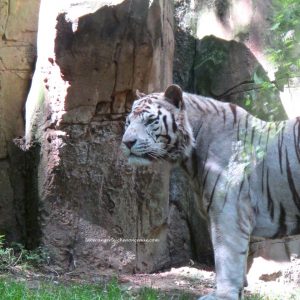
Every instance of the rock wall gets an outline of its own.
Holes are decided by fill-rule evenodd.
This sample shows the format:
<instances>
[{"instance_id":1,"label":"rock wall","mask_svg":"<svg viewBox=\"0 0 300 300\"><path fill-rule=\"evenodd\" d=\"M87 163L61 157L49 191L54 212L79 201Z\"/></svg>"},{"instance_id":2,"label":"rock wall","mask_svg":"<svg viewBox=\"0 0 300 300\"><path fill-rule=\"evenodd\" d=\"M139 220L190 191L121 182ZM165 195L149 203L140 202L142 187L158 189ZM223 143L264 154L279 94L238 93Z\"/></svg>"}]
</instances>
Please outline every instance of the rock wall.
<instances>
[{"instance_id":1,"label":"rock wall","mask_svg":"<svg viewBox=\"0 0 300 300\"><path fill-rule=\"evenodd\" d=\"M267 97L257 82L257 78L266 79L266 62L261 51L269 42L266 29L271 0L257 7L256 1L206 1L175 0L175 26L173 22L174 12L171 0L120 0L108 1L86 0L77 1L41 0L38 41L38 58L30 92L26 102L25 146L22 138L12 141L16 137L24 135L24 105L30 82L36 55L36 36L39 1L3 0L0 5L0 129L0 232L10 240L24 241L30 249L41 243L48 248L57 270L79 270L83 272L115 271L122 272L149 272L185 263L191 258L210 265L213 259L206 221L201 218L186 178L178 169L170 174L166 165L137 169L128 166L119 149L125 115L129 111L137 89L146 93L163 90L173 79L186 90L245 105L250 98L254 114L267 118L267 112L263 110L260 100ZM254 254L273 247L274 243L260 243L252 249ZM239 10L253 12L239 20ZM278 103L278 94L273 94L269 98ZM284 118L282 109L275 113L278 118ZM175 55L173 61L174 42L176 42ZM293 245L297 245L297 239L293 239Z\"/></svg>"},{"instance_id":2,"label":"rock wall","mask_svg":"<svg viewBox=\"0 0 300 300\"><path fill-rule=\"evenodd\" d=\"M26 1L22 0L3 0L0 4L0 112L0 218L0 234L5 234L7 241L25 241L27 233L25 215L26 206L24 201L25 187L24 181L25 163L25 158L21 151L12 144L12 140L17 137L24 135L24 106L29 88L34 66L36 55L36 41L37 27L39 4L39 0Z\"/></svg>"},{"instance_id":3,"label":"rock wall","mask_svg":"<svg viewBox=\"0 0 300 300\"><path fill-rule=\"evenodd\" d=\"M41 241L49 250L54 263L65 270L76 269L87 272L105 270L124 272L150 272L170 265L174 262L171 258L168 233L169 211L168 195L169 185L169 168L164 163L149 169L132 169L122 157L119 147L126 114L130 109L137 88L146 93L163 90L172 80L172 69L174 44L173 31L173 7L170 1L126 0L114 5L105 5L95 1L71 2L67 4L46 0L41 3L41 21L47 15L47 27L40 23L39 30L37 67L26 106L28 124L26 132L26 140L28 148L33 143L39 143L41 148L38 169L39 212L41 228ZM43 40L47 30L47 43ZM147 241L135 241L135 239L147 239Z\"/></svg>"}]
</instances>

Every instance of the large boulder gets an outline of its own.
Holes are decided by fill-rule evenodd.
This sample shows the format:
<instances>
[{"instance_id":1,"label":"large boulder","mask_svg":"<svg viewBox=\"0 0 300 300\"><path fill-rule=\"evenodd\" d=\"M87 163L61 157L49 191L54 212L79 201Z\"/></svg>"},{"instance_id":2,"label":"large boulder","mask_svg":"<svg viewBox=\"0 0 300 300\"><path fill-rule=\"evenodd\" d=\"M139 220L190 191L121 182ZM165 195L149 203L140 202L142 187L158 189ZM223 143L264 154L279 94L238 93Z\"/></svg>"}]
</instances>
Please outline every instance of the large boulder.
<instances>
[{"instance_id":1,"label":"large boulder","mask_svg":"<svg viewBox=\"0 0 300 300\"><path fill-rule=\"evenodd\" d=\"M265 54L265 48L272 47L271 40L267 34L272 11L272 1L266 1L260 6L255 5L255 1L239 0L213 1L178 1L176 7L176 29L175 33L176 44L174 62L174 80L191 92L215 98L222 101L233 102L243 107L254 115L266 120L282 120L288 118L282 105L278 90L267 88L271 83L270 76L274 75L274 69Z\"/></svg>"},{"instance_id":2,"label":"large boulder","mask_svg":"<svg viewBox=\"0 0 300 300\"><path fill-rule=\"evenodd\" d=\"M173 10L171 1L126 0L114 2L115 5L106 5L98 1L67 2L45 0L41 2L40 20L47 19L47 25L40 23L37 66L27 104L27 120L26 139L27 147L38 142L40 146L38 169L39 213L41 228L41 241L49 249L53 263L64 269L77 269L83 272L110 270L122 272L149 272L161 269L173 263L169 249L168 221L169 209L168 195L169 185L169 168L164 163L148 168L135 169L127 165L119 150L126 112L130 110L136 89L146 92L161 91L172 81L172 69L174 44L173 33Z\"/></svg>"},{"instance_id":3,"label":"large boulder","mask_svg":"<svg viewBox=\"0 0 300 300\"><path fill-rule=\"evenodd\" d=\"M265 281L275 281L289 284L293 284L298 287L300 283L300 271L299 267L300 263L300 235L293 235L295 236L286 237L281 239L267 240L253 238L252 241L248 259L248 281L250 285L253 285L260 280Z\"/></svg>"},{"instance_id":4,"label":"large boulder","mask_svg":"<svg viewBox=\"0 0 300 300\"><path fill-rule=\"evenodd\" d=\"M264 120L283 120L287 118L286 114L281 103L278 90L265 88L266 85L271 84L269 79L267 73L252 52L244 43L233 40L229 41L212 36L207 36L196 42L196 52L192 71L193 75L192 88L196 93L211 97L223 101L235 103L244 108L254 115Z\"/></svg>"}]
</instances>

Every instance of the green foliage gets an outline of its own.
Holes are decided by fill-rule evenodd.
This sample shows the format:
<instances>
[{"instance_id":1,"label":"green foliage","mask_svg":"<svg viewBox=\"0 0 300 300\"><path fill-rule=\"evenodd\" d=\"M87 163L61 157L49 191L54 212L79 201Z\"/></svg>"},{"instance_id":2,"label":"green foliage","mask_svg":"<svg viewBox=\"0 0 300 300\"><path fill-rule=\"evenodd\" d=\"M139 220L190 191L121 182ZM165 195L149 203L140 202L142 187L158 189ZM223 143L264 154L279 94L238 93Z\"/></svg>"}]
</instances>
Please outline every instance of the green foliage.
<instances>
[{"instance_id":1,"label":"green foliage","mask_svg":"<svg viewBox=\"0 0 300 300\"><path fill-rule=\"evenodd\" d=\"M24 283L18 282L6 281L2 280L0 283L0 291L1 299L14 300L74 300L115 300L130 299L122 296L121 293L114 282L113 282L103 289L104 288L94 285L72 285L68 286L42 283L35 288L30 288Z\"/></svg>"},{"instance_id":2,"label":"green foliage","mask_svg":"<svg viewBox=\"0 0 300 300\"><path fill-rule=\"evenodd\" d=\"M59 284L51 282L33 282L30 284L27 282L19 282L10 280L0 279L0 291L1 299L6 300L135 300L166 300L170 299L179 300L189 300L194 299L194 296L182 295L170 296L153 289L145 287L138 291L132 291L121 287L115 279L105 285L87 284ZM264 296L257 294L258 295L245 296L245 300L282 300L283 296ZM284 295L284 300L294 300L299 299L300 292L295 291L293 295L286 293Z\"/></svg>"},{"instance_id":3,"label":"green foliage","mask_svg":"<svg viewBox=\"0 0 300 300\"><path fill-rule=\"evenodd\" d=\"M139 296L141 300L142 299L153 300L159 299L158 297L159 295L157 291L153 289L149 288L146 288L146 287L142 289Z\"/></svg>"},{"instance_id":4,"label":"green foliage","mask_svg":"<svg viewBox=\"0 0 300 300\"><path fill-rule=\"evenodd\" d=\"M108 297L106 298L110 300L119 299L127 299L129 298L123 297L122 293L123 294L121 289L116 280L114 280L109 284L108 285L104 291L104 294Z\"/></svg>"},{"instance_id":5,"label":"green foliage","mask_svg":"<svg viewBox=\"0 0 300 300\"><path fill-rule=\"evenodd\" d=\"M200 68L200 67L208 62L212 63L210 64L218 67L219 65L224 63L224 59L226 58L226 53L224 49L220 49L216 48L217 49L210 49L205 53L203 53L203 56L200 61L197 61L194 67L196 69Z\"/></svg>"},{"instance_id":6,"label":"green foliage","mask_svg":"<svg viewBox=\"0 0 300 300\"><path fill-rule=\"evenodd\" d=\"M280 114L277 97L279 91L282 91L284 86L293 83L293 78L300 77L300 0L273 0L272 2L274 9L271 21L270 34L270 41L272 42L272 46L265 51L269 60L271 61L276 68L275 80L272 82L256 73L253 75L253 81L260 90L260 95L258 100L257 95L254 91L251 91L244 100L244 104L247 109L253 111L262 112L263 115L267 115L270 122L271 121L277 119Z\"/></svg>"},{"instance_id":7,"label":"green foliage","mask_svg":"<svg viewBox=\"0 0 300 300\"><path fill-rule=\"evenodd\" d=\"M176 295L171 296L169 295L163 294L159 291L151 288L145 287L139 291L139 292L136 298L138 300L167 300L171 299L178 300L190 300L194 298L186 294Z\"/></svg>"},{"instance_id":8,"label":"green foliage","mask_svg":"<svg viewBox=\"0 0 300 300\"><path fill-rule=\"evenodd\" d=\"M0 291L1 299L10 300L134 300L132 299L141 300L166 300L170 299L185 300L189 300L193 298L185 295L170 297L150 288L144 288L137 292L131 292L127 290L123 290L118 284L116 280L113 280L104 286L87 284L80 284L67 285L48 283L41 283L34 288L29 288L26 283L16 282L5 280L0 280Z\"/></svg>"},{"instance_id":9,"label":"green foliage","mask_svg":"<svg viewBox=\"0 0 300 300\"><path fill-rule=\"evenodd\" d=\"M13 267L20 265L24 268L36 267L48 261L48 254L46 250L41 247L34 250L29 250L25 249L23 245L18 243L12 243L11 246L5 246L5 236L0 234L0 271L8 270Z\"/></svg>"},{"instance_id":10,"label":"green foliage","mask_svg":"<svg viewBox=\"0 0 300 300\"><path fill-rule=\"evenodd\" d=\"M284 116L283 117L281 107L279 104L279 91L274 82L271 82L268 77L260 72L256 71L253 76L253 81L255 84L256 89L253 89L247 92L243 102L243 106L249 111L256 116L267 121L282 120Z\"/></svg>"},{"instance_id":11,"label":"green foliage","mask_svg":"<svg viewBox=\"0 0 300 300\"><path fill-rule=\"evenodd\" d=\"M276 79L277 86L282 89L283 85L288 83L290 78L296 77L300 75L300 4L299 0L274 0L273 3L275 8L271 28L272 40L274 44L274 48L266 50L270 60L274 63L277 68Z\"/></svg>"}]
</instances>

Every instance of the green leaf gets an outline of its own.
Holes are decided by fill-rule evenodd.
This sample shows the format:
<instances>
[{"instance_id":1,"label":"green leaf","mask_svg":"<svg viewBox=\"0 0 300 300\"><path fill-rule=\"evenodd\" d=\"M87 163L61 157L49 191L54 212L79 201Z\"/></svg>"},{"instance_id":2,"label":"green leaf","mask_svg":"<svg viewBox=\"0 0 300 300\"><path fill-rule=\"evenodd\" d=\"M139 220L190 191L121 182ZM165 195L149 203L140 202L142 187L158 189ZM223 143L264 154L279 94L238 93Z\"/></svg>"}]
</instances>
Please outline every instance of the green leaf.
<instances>
[{"instance_id":1,"label":"green leaf","mask_svg":"<svg viewBox=\"0 0 300 300\"><path fill-rule=\"evenodd\" d=\"M251 101L250 98L247 98L245 102L245 106L250 106L251 105Z\"/></svg>"},{"instance_id":2,"label":"green leaf","mask_svg":"<svg viewBox=\"0 0 300 300\"><path fill-rule=\"evenodd\" d=\"M273 31L279 28L280 24L280 22L278 22L274 24L270 29L272 31Z\"/></svg>"}]
</instances>

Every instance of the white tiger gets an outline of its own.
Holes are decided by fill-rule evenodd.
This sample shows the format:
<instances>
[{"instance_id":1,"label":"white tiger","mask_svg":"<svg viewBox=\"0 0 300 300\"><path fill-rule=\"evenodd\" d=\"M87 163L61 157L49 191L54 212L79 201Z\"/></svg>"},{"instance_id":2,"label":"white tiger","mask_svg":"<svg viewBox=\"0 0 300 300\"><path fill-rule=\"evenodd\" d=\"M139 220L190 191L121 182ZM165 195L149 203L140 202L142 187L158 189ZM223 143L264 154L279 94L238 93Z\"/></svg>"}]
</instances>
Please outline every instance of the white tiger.
<instances>
[{"instance_id":1,"label":"white tiger","mask_svg":"<svg viewBox=\"0 0 300 300\"><path fill-rule=\"evenodd\" d=\"M243 291L246 275L246 265L250 235L272 238L300 233L300 117L293 120L278 122L265 122L254 117L241 108L233 104L220 102L212 99L185 93L176 85L171 85L162 93L144 95L134 102L131 113L127 117L126 128L122 141L122 148L130 163L145 165L160 159L180 164L189 176L192 185L198 195L202 212L208 218L214 251L216 275L216 289L214 293L200 298L202 300L218 299L227 300L243 299Z\"/></svg>"}]
</instances>

